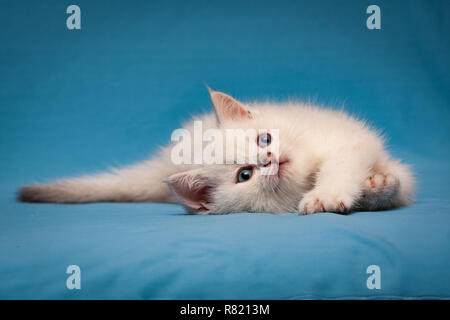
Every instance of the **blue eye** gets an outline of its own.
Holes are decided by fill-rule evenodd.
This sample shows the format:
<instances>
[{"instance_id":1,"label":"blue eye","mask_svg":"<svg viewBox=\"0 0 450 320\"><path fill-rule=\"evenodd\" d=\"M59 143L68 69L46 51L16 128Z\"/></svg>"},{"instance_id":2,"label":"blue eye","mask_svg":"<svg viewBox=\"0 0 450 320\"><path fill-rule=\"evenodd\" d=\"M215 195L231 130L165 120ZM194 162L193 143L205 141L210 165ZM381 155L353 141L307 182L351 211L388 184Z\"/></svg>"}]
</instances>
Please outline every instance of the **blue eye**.
<instances>
[{"instance_id":1,"label":"blue eye","mask_svg":"<svg viewBox=\"0 0 450 320\"><path fill-rule=\"evenodd\" d=\"M251 167L247 167L240 169L238 173L237 180L238 183L248 181L252 176L253 172L253 168Z\"/></svg>"},{"instance_id":2,"label":"blue eye","mask_svg":"<svg viewBox=\"0 0 450 320\"><path fill-rule=\"evenodd\" d=\"M265 133L258 136L258 145L262 148L269 146L271 143L271 135L269 133Z\"/></svg>"}]
</instances>

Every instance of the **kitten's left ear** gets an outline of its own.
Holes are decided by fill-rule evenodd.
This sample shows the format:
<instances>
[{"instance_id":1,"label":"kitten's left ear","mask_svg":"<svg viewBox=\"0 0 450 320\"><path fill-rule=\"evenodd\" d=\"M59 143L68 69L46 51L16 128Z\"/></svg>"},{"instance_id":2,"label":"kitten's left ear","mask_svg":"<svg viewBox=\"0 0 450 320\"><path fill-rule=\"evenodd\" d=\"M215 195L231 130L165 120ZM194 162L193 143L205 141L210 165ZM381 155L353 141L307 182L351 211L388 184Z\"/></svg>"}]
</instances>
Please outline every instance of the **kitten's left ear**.
<instances>
[{"instance_id":1,"label":"kitten's left ear","mask_svg":"<svg viewBox=\"0 0 450 320\"><path fill-rule=\"evenodd\" d=\"M167 180L169 186L177 198L188 208L190 213L205 214L209 213L212 208L212 192L215 185L204 174L201 169L195 169L171 175Z\"/></svg>"},{"instance_id":2,"label":"kitten's left ear","mask_svg":"<svg viewBox=\"0 0 450 320\"><path fill-rule=\"evenodd\" d=\"M239 102L230 96L221 92L210 89L212 88L207 87L209 91L210 97L216 113L218 119L221 123L228 120L234 120L253 119L252 114Z\"/></svg>"}]
</instances>

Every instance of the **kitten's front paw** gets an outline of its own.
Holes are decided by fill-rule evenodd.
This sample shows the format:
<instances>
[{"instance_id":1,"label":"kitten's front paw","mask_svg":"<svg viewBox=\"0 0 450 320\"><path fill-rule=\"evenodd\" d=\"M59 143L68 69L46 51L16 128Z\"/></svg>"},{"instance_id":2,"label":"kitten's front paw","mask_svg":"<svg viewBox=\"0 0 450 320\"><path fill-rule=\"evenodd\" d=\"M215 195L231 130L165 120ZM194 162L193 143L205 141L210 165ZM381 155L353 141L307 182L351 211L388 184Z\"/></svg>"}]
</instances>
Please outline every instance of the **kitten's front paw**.
<instances>
[{"instance_id":1,"label":"kitten's front paw","mask_svg":"<svg viewBox=\"0 0 450 320\"><path fill-rule=\"evenodd\" d=\"M304 195L298 206L298 211L300 215L304 215L316 213L321 212L327 212L344 213L348 211L353 202L350 197L335 195L335 194L323 192L312 190Z\"/></svg>"}]
</instances>

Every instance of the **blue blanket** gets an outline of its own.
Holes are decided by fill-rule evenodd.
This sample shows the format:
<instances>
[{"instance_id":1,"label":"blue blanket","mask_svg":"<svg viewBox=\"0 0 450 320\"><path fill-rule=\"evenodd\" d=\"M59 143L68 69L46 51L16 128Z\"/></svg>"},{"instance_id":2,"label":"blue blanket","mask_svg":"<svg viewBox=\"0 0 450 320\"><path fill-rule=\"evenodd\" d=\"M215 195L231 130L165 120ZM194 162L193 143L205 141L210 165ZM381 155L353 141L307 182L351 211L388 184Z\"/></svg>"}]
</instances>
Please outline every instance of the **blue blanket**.
<instances>
[{"instance_id":1,"label":"blue blanket","mask_svg":"<svg viewBox=\"0 0 450 320\"><path fill-rule=\"evenodd\" d=\"M368 30L366 24L368 3L357 1L227 1L188 2L184 1L77 1L82 13L81 30L66 29L66 3L48 0L32 3L3 0L0 15L0 230L0 299L253 299L366 298L450 298L450 154L449 1L376 1L381 10L381 30ZM327 213L307 216L240 213L220 216L187 216L180 206L157 204L103 204L79 205L29 204L15 202L15 192L20 185L61 177L101 171L109 165L122 165L139 161L168 140L172 131L191 114L209 109L205 83L243 99L281 99L309 97L327 105L343 105L347 111L365 118L389 135L391 152L413 166L418 182L416 202L412 207L380 212L360 212L346 216ZM66 269L75 264L81 269L81 289L68 290ZM371 271L370 266L377 266L380 273ZM370 286L378 280L379 289Z\"/></svg>"}]
</instances>

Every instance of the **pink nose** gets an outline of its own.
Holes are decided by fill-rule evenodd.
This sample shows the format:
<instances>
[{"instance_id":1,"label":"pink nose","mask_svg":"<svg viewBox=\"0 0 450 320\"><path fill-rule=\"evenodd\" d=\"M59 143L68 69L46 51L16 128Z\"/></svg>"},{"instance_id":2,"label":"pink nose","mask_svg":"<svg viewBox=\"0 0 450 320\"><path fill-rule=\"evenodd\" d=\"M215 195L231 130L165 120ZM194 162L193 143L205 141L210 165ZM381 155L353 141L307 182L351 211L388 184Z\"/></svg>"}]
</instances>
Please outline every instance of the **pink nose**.
<instances>
[{"instance_id":1,"label":"pink nose","mask_svg":"<svg viewBox=\"0 0 450 320\"><path fill-rule=\"evenodd\" d=\"M272 162L273 158L272 154L271 152L267 152L266 158L264 160L266 161L263 161L263 166L266 167L270 166Z\"/></svg>"}]
</instances>

